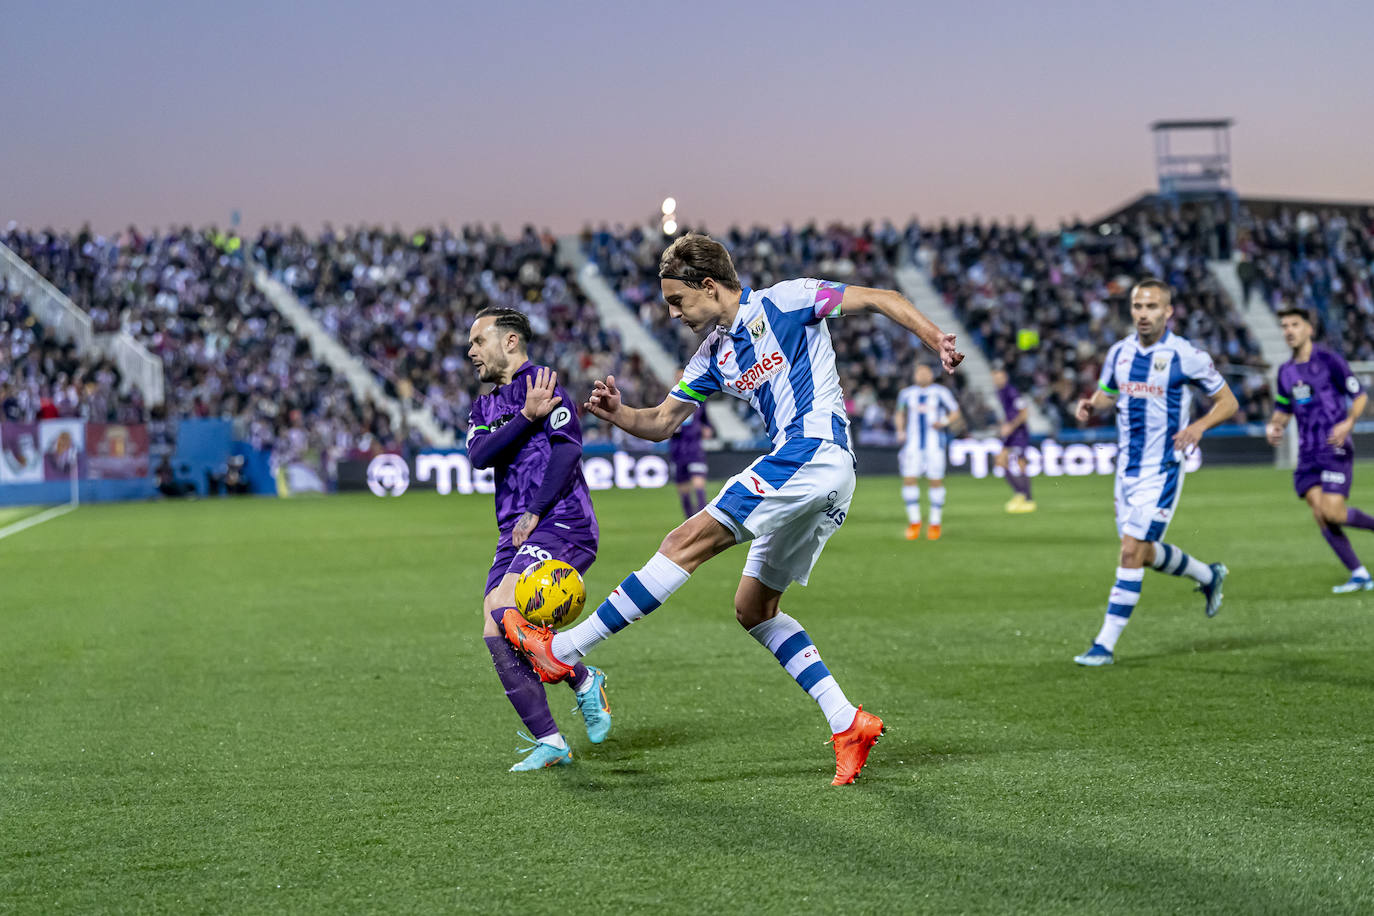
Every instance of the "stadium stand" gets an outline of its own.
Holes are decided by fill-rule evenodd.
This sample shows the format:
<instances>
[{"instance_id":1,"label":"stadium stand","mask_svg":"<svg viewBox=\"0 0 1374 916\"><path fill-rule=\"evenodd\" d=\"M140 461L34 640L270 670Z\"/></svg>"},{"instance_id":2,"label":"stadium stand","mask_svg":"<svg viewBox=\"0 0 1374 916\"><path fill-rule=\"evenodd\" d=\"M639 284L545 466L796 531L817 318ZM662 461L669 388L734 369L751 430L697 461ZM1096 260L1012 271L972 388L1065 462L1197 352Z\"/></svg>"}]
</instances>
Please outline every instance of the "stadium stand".
<instances>
[{"instance_id":1,"label":"stadium stand","mask_svg":"<svg viewBox=\"0 0 1374 916\"><path fill-rule=\"evenodd\" d=\"M328 475L334 462L345 456L368 454L397 445L402 436L373 405L358 403L346 386L321 365L253 286L244 266L240 240L235 236L186 228L145 235L132 228L111 239L83 230L75 234L10 228L2 240L89 315L100 330L126 329L162 360L166 376L165 415L172 420L189 417L215 417L234 420L237 437L270 450L277 465L302 461Z\"/></svg>"},{"instance_id":2,"label":"stadium stand","mask_svg":"<svg viewBox=\"0 0 1374 916\"><path fill-rule=\"evenodd\" d=\"M393 396L422 400L444 426L465 434L471 401L480 386L466 363L467 331L476 313L487 306L519 308L529 315L538 339L531 349L531 358L555 366L569 391L582 395L594 379L613 373L630 401L661 398L665 390L644 369L637 355L625 353L617 335L598 326L596 313L555 259L555 239L528 227L511 239L497 230L469 225L456 232L443 228L406 234L374 228L328 229L313 239L298 229L264 231L253 246L253 256L296 295L351 352L359 356ZM586 437L593 440L606 436L605 428L588 416Z\"/></svg>"}]
</instances>

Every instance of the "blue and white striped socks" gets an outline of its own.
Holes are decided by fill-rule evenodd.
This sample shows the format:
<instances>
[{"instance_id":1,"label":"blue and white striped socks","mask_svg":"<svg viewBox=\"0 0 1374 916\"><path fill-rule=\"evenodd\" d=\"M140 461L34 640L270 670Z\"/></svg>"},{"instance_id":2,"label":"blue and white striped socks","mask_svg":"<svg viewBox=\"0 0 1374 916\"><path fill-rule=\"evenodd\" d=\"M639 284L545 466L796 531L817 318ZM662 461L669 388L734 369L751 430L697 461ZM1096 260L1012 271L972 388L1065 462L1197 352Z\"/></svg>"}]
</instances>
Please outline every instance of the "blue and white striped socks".
<instances>
[{"instance_id":1,"label":"blue and white striped socks","mask_svg":"<svg viewBox=\"0 0 1374 916\"><path fill-rule=\"evenodd\" d=\"M1112 651L1140 598L1144 572L1141 568L1118 567L1116 571L1116 580L1110 593L1108 606L1101 631L1094 642Z\"/></svg>"},{"instance_id":2,"label":"blue and white striped socks","mask_svg":"<svg viewBox=\"0 0 1374 916\"><path fill-rule=\"evenodd\" d=\"M753 627L748 632L775 656L784 669L819 705L828 722L832 733L836 734L847 730L853 723L858 710L847 699L821 659L810 637L798 622L787 614L779 612L776 616Z\"/></svg>"},{"instance_id":3,"label":"blue and white striped socks","mask_svg":"<svg viewBox=\"0 0 1374 916\"><path fill-rule=\"evenodd\" d=\"M1211 585L1214 576L1210 566L1190 556L1179 548L1166 543L1157 542L1153 545L1154 551L1152 566L1155 570L1178 576L1188 576L1203 585Z\"/></svg>"},{"instance_id":4,"label":"blue and white striped socks","mask_svg":"<svg viewBox=\"0 0 1374 916\"><path fill-rule=\"evenodd\" d=\"M644 567L627 577L589 617L569 630L555 634L551 648L557 658L569 664L575 663L602 641L657 608L688 580L690 574L661 553L656 553Z\"/></svg>"}]
</instances>

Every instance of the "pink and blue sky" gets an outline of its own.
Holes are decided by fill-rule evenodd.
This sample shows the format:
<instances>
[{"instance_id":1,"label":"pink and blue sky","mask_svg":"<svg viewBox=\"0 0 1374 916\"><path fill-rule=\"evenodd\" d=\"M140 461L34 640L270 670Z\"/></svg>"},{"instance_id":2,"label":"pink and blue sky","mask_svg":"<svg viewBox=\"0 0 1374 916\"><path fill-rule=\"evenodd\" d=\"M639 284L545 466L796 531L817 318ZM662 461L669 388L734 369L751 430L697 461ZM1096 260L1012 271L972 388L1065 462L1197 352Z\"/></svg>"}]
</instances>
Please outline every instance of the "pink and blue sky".
<instances>
[{"instance_id":1,"label":"pink and blue sky","mask_svg":"<svg viewBox=\"0 0 1374 916\"><path fill-rule=\"evenodd\" d=\"M960 3L889 2L634 3L77 3L6 0L0 7L0 221L63 227L225 223L235 209L248 227L264 224L498 222L510 229L528 221L562 233L589 222L643 220L671 193L692 225L919 216L1092 217L1154 185L1150 122L1162 118L1232 116L1235 181L1241 193L1374 200L1374 53L1374 6L1362 2Z\"/></svg>"}]
</instances>

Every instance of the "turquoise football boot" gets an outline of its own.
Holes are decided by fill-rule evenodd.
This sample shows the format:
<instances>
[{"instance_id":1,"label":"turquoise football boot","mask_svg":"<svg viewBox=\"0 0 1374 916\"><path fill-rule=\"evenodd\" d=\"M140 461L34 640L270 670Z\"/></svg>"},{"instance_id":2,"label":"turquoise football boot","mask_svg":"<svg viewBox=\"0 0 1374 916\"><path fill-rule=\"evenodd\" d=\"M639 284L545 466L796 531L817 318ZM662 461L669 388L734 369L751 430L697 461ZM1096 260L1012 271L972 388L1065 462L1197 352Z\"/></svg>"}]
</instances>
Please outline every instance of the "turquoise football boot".
<instances>
[{"instance_id":1,"label":"turquoise football boot","mask_svg":"<svg viewBox=\"0 0 1374 916\"><path fill-rule=\"evenodd\" d=\"M1098 643L1094 643L1088 650L1074 658L1074 662L1082 666L1097 667L1114 664L1114 655L1112 651L1107 649Z\"/></svg>"},{"instance_id":2,"label":"turquoise football boot","mask_svg":"<svg viewBox=\"0 0 1374 916\"><path fill-rule=\"evenodd\" d=\"M1213 580L1211 584L1205 586L1200 584L1196 587L1196 591L1202 592L1206 600L1205 611L1207 617L1214 617L1220 609L1223 599L1222 588L1226 577L1229 571L1225 565L1218 563L1214 563L1209 565L1213 575Z\"/></svg>"},{"instance_id":3,"label":"turquoise football boot","mask_svg":"<svg viewBox=\"0 0 1374 916\"><path fill-rule=\"evenodd\" d=\"M571 765L572 761L571 747L559 748L547 743L536 741L528 733L518 732L519 736L526 741L530 742L532 746L517 749L521 752L528 753L526 757L511 767L510 772L534 771L550 767Z\"/></svg>"},{"instance_id":4,"label":"turquoise football boot","mask_svg":"<svg viewBox=\"0 0 1374 916\"><path fill-rule=\"evenodd\" d=\"M611 728L612 718L605 690L606 675L602 670L589 665L587 669L590 676L590 683L585 690L578 692L576 711L580 712L585 724L589 741L594 744L602 743L606 738Z\"/></svg>"}]
</instances>

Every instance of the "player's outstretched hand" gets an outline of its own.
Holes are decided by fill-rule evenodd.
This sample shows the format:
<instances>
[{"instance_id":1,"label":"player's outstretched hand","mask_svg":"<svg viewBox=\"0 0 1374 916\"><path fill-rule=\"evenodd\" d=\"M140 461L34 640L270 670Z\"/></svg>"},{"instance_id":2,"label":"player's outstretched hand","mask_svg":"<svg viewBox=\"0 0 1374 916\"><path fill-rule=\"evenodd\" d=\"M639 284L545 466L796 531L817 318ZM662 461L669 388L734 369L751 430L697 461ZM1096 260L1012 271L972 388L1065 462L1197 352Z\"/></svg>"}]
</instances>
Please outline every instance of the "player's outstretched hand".
<instances>
[{"instance_id":1,"label":"player's outstretched hand","mask_svg":"<svg viewBox=\"0 0 1374 916\"><path fill-rule=\"evenodd\" d=\"M952 373L964 358L964 354L956 350L956 336L952 334L946 334L940 339L939 354L943 368L946 373Z\"/></svg>"},{"instance_id":2,"label":"player's outstretched hand","mask_svg":"<svg viewBox=\"0 0 1374 916\"><path fill-rule=\"evenodd\" d=\"M1285 430L1283 426L1271 424L1266 426L1266 439L1270 445L1277 447L1282 444Z\"/></svg>"},{"instance_id":3,"label":"player's outstretched hand","mask_svg":"<svg viewBox=\"0 0 1374 916\"><path fill-rule=\"evenodd\" d=\"M621 406L621 395L613 375L608 377L603 381L596 381L592 392L585 406L588 411L599 418L610 421Z\"/></svg>"},{"instance_id":4,"label":"player's outstretched hand","mask_svg":"<svg viewBox=\"0 0 1374 916\"><path fill-rule=\"evenodd\" d=\"M526 379L527 386L525 402L521 412L531 421L540 419L546 416L562 403L562 398L556 395L557 373L547 367L539 367L533 380L527 374Z\"/></svg>"},{"instance_id":5,"label":"player's outstretched hand","mask_svg":"<svg viewBox=\"0 0 1374 916\"><path fill-rule=\"evenodd\" d=\"M1195 424L1190 424L1178 432L1174 437L1174 448L1186 454L1192 449L1196 447L1204 431Z\"/></svg>"},{"instance_id":6,"label":"player's outstretched hand","mask_svg":"<svg viewBox=\"0 0 1374 916\"><path fill-rule=\"evenodd\" d=\"M1081 398L1078 402L1075 411L1075 417L1080 424L1085 424L1092 418L1093 412L1092 400L1089 398Z\"/></svg>"}]
</instances>

